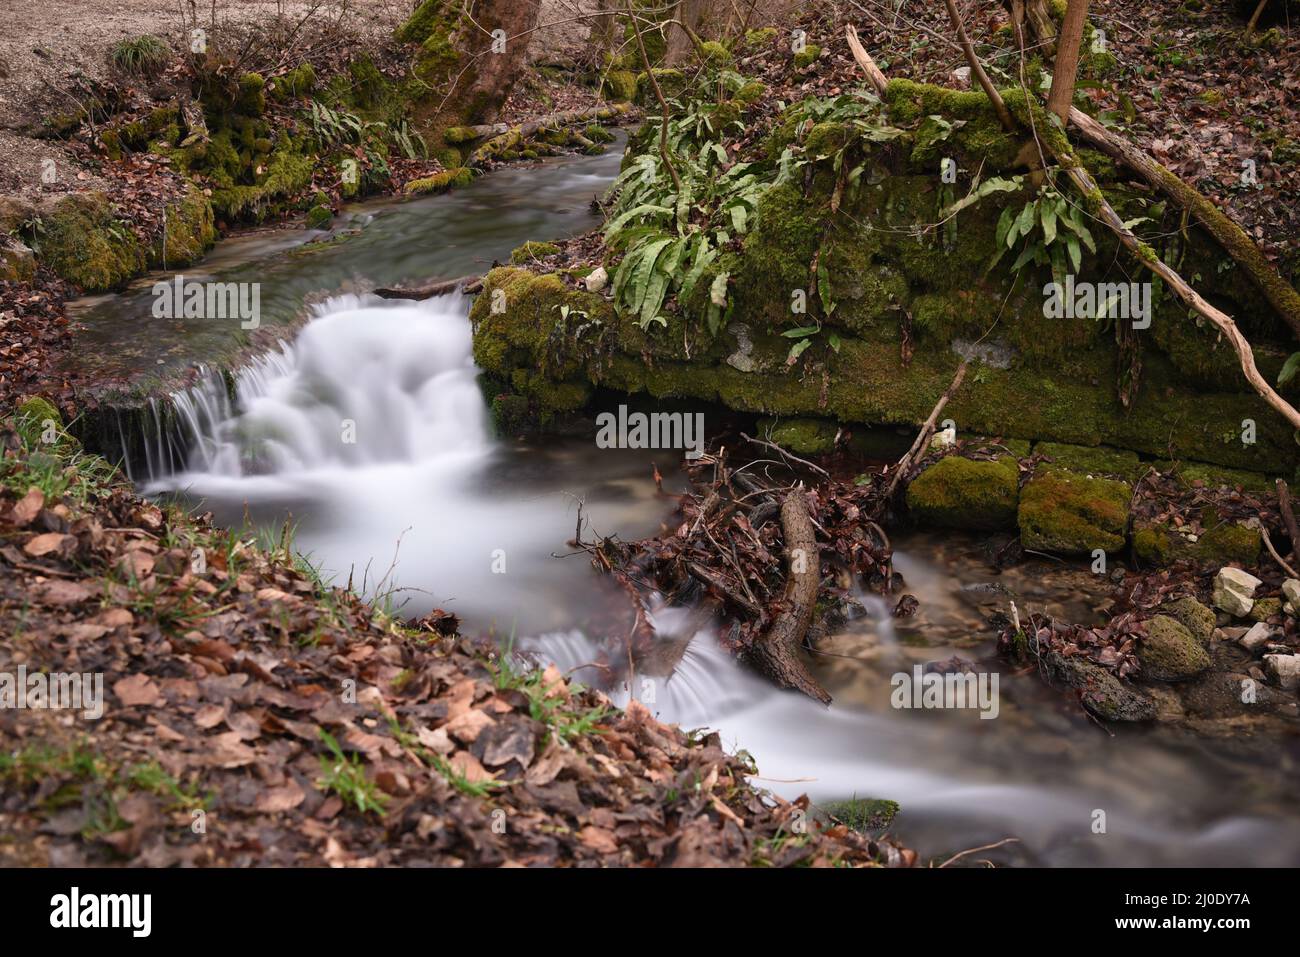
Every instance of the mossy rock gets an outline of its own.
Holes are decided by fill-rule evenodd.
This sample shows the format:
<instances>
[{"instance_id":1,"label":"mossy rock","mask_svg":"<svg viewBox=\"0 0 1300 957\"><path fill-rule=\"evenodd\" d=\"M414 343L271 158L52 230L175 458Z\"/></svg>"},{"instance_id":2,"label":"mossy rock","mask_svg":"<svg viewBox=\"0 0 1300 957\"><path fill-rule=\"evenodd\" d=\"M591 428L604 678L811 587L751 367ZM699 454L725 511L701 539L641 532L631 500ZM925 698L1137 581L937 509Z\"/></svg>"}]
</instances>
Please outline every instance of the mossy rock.
<instances>
[{"instance_id":1,"label":"mossy rock","mask_svg":"<svg viewBox=\"0 0 1300 957\"><path fill-rule=\"evenodd\" d=\"M1101 446L1090 447L1051 442L1039 442L1034 447L1034 454L1046 456L1051 461L1041 463L1037 470L1061 469L1085 475L1102 476L1118 476L1129 482L1135 481L1148 469L1134 452Z\"/></svg>"},{"instance_id":2,"label":"mossy rock","mask_svg":"<svg viewBox=\"0 0 1300 957\"><path fill-rule=\"evenodd\" d=\"M41 214L43 226L38 238L38 257L60 276L87 292L102 292L118 288L145 269L145 253L133 232L115 217L107 197L97 192L71 194L62 198Z\"/></svg>"},{"instance_id":3,"label":"mossy rock","mask_svg":"<svg viewBox=\"0 0 1300 957\"><path fill-rule=\"evenodd\" d=\"M516 265L527 264L539 259L559 253L560 249L557 245L547 242L527 241L512 251L511 256L511 262Z\"/></svg>"},{"instance_id":4,"label":"mossy rock","mask_svg":"<svg viewBox=\"0 0 1300 957\"><path fill-rule=\"evenodd\" d=\"M696 51L699 57L707 64L711 66L725 66L732 62L732 55L725 45L716 41L707 41L698 45Z\"/></svg>"},{"instance_id":5,"label":"mossy rock","mask_svg":"<svg viewBox=\"0 0 1300 957\"><path fill-rule=\"evenodd\" d=\"M1247 492L1271 493L1275 491L1275 479L1264 473L1216 466L1198 462L1178 462L1163 460L1151 463L1163 472L1172 473L1185 487L1228 488L1238 487Z\"/></svg>"},{"instance_id":6,"label":"mossy rock","mask_svg":"<svg viewBox=\"0 0 1300 957\"><path fill-rule=\"evenodd\" d=\"M666 98L673 99L681 96L689 88L689 81L683 71L667 68L655 68L653 74ZM648 106L657 102L649 77L644 71L637 75L635 103L640 106Z\"/></svg>"},{"instance_id":7,"label":"mossy rock","mask_svg":"<svg viewBox=\"0 0 1300 957\"><path fill-rule=\"evenodd\" d=\"M733 94L732 99L745 104L752 104L761 100L766 93L768 88L766 84L758 80L748 80Z\"/></svg>"},{"instance_id":8,"label":"mossy rock","mask_svg":"<svg viewBox=\"0 0 1300 957\"><path fill-rule=\"evenodd\" d=\"M626 70L612 70L603 76L602 89L607 98L615 102L628 102L635 98L637 91L637 78L634 72Z\"/></svg>"},{"instance_id":9,"label":"mossy rock","mask_svg":"<svg viewBox=\"0 0 1300 957\"><path fill-rule=\"evenodd\" d=\"M1017 518L1024 548L1062 554L1091 554L1096 548L1110 553L1124 548L1131 492L1130 486L1118 481L1080 476L1061 471L1048 471L1034 476L1021 491Z\"/></svg>"},{"instance_id":10,"label":"mossy rock","mask_svg":"<svg viewBox=\"0 0 1300 957\"><path fill-rule=\"evenodd\" d=\"M1176 527L1170 523L1137 526L1132 533L1133 555L1140 561L1154 565L1164 565L1180 561L1217 565L1236 563L1249 567L1258 561L1262 542L1257 530L1245 525L1225 521L1208 529L1192 541L1188 529Z\"/></svg>"},{"instance_id":11,"label":"mossy rock","mask_svg":"<svg viewBox=\"0 0 1300 957\"><path fill-rule=\"evenodd\" d=\"M1205 644L1211 640L1217 621L1214 611L1194 598L1188 596L1164 603L1159 609L1162 614L1174 619L1188 629L1197 640Z\"/></svg>"},{"instance_id":12,"label":"mossy rock","mask_svg":"<svg viewBox=\"0 0 1300 957\"><path fill-rule=\"evenodd\" d=\"M1255 599L1249 617L1256 622L1264 622L1282 613L1282 600L1276 597Z\"/></svg>"},{"instance_id":13,"label":"mossy rock","mask_svg":"<svg viewBox=\"0 0 1300 957\"><path fill-rule=\"evenodd\" d=\"M333 210L327 205L315 205L308 212L305 220L305 224L308 229L323 229L328 227L333 218Z\"/></svg>"},{"instance_id":14,"label":"mossy rock","mask_svg":"<svg viewBox=\"0 0 1300 957\"><path fill-rule=\"evenodd\" d=\"M778 419L766 418L758 421L759 436L772 442L791 452L802 455L817 455L832 451L840 427L833 421L811 418Z\"/></svg>"},{"instance_id":15,"label":"mossy rock","mask_svg":"<svg viewBox=\"0 0 1300 957\"><path fill-rule=\"evenodd\" d=\"M469 185L473 180L475 175L474 170L468 167L461 167L453 169L445 170L428 177L414 180L407 183L404 188L408 194L427 194L444 192L450 189Z\"/></svg>"},{"instance_id":16,"label":"mossy rock","mask_svg":"<svg viewBox=\"0 0 1300 957\"><path fill-rule=\"evenodd\" d=\"M525 397L541 425L551 421L556 414L581 409L591 397L592 385L582 373L582 358L561 346L578 338L569 324L613 328L613 308L599 296L568 288L558 275L539 275L514 266L495 268L485 276L483 289L471 307L474 361L491 380L509 387L501 390Z\"/></svg>"},{"instance_id":17,"label":"mossy rock","mask_svg":"<svg viewBox=\"0 0 1300 957\"><path fill-rule=\"evenodd\" d=\"M274 80L273 97L277 99L296 98L309 95L316 86L316 74L311 62L303 61L300 65Z\"/></svg>"},{"instance_id":18,"label":"mossy rock","mask_svg":"<svg viewBox=\"0 0 1300 957\"><path fill-rule=\"evenodd\" d=\"M191 187L179 202L167 204L164 235L154 241L149 251L149 264L151 268L183 267L195 263L215 244L217 237L214 213L210 200L201 190Z\"/></svg>"},{"instance_id":19,"label":"mossy rock","mask_svg":"<svg viewBox=\"0 0 1300 957\"><path fill-rule=\"evenodd\" d=\"M34 252L26 245L19 243L12 245L0 245L0 281L19 282L30 282L35 278L36 270L36 258Z\"/></svg>"},{"instance_id":20,"label":"mossy rock","mask_svg":"<svg viewBox=\"0 0 1300 957\"><path fill-rule=\"evenodd\" d=\"M821 46L817 44L807 44L803 50L794 56L794 64L796 68L803 68L810 65L820 57L822 50Z\"/></svg>"},{"instance_id":21,"label":"mossy rock","mask_svg":"<svg viewBox=\"0 0 1300 957\"><path fill-rule=\"evenodd\" d=\"M1152 698L1140 690L1119 679L1102 667L1081 656L1066 657L1055 652L1049 652L1043 657L1052 680L1065 684L1078 692L1080 702L1088 712L1104 720L1115 722L1142 722L1154 720L1157 716L1157 708Z\"/></svg>"},{"instance_id":22,"label":"mossy rock","mask_svg":"<svg viewBox=\"0 0 1300 957\"><path fill-rule=\"evenodd\" d=\"M31 448L43 448L53 453L65 454L80 448L80 443L66 432L61 414L53 404L43 397L32 397L20 404L17 410L16 425L25 443Z\"/></svg>"},{"instance_id":23,"label":"mossy rock","mask_svg":"<svg viewBox=\"0 0 1300 957\"><path fill-rule=\"evenodd\" d=\"M778 36L779 32L776 27L767 27L763 28L746 30L745 43L747 47L754 48L765 46L769 44Z\"/></svg>"},{"instance_id":24,"label":"mossy rock","mask_svg":"<svg viewBox=\"0 0 1300 957\"><path fill-rule=\"evenodd\" d=\"M1010 527L1014 524L1019 496L1018 471L1015 461L1009 458L984 461L978 461L955 455L949 455L923 471L908 487L906 498L909 509L919 522L936 526L991 531Z\"/></svg>"},{"instance_id":25,"label":"mossy rock","mask_svg":"<svg viewBox=\"0 0 1300 957\"><path fill-rule=\"evenodd\" d=\"M528 399L523 396L512 394L503 394L493 397L490 405L491 417L497 434L502 437L514 437L530 431L535 426L535 418Z\"/></svg>"},{"instance_id":26,"label":"mossy rock","mask_svg":"<svg viewBox=\"0 0 1300 957\"><path fill-rule=\"evenodd\" d=\"M1156 680L1173 682L1187 680L1200 674L1210 667L1211 661L1206 650L1190 630L1178 621L1168 615L1158 615L1147 622L1147 636L1139 640L1137 654L1145 677Z\"/></svg>"}]
</instances>

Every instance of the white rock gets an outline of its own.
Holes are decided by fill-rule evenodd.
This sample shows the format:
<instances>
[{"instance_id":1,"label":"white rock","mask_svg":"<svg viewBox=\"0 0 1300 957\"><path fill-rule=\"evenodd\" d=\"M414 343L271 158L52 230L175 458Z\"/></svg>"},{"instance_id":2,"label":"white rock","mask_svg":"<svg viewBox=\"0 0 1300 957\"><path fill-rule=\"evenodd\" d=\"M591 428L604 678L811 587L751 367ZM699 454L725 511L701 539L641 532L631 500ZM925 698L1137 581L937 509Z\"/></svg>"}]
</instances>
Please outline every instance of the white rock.
<instances>
[{"instance_id":1,"label":"white rock","mask_svg":"<svg viewBox=\"0 0 1300 957\"><path fill-rule=\"evenodd\" d=\"M930 443L930 448L935 449L941 449L953 446L956 442L956 431L954 427L950 427L935 432Z\"/></svg>"},{"instance_id":2,"label":"white rock","mask_svg":"<svg viewBox=\"0 0 1300 957\"><path fill-rule=\"evenodd\" d=\"M1270 678L1285 690L1294 690L1300 686L1300 654L1271 654L1264 657L1265 669Z\"/></svg>"},{"instance_id":3,"label":"white rock","mask_svg":"<svg viewBox=\"0 0 1300 957\"><path fill-rule=\"evenodd\" d=\"M1234 616L1243 617L1251 612L1255 589L1262 583L1259 579L1240 569L1229 567L1222 567L1214 579L1212 602L1214 606Z\"/></svg>"},{"instance_id":4,"label":"white rock","mask_svg":"<svg viewBox=\"0 0 1300 957\"><path fill-rule=\"evenodd\" d=\"M1274 630L1262 622L1256 624L1237 640L1240 644L1251 652L1255 652L1268 643L1274 636Z\"/></svg>"},{"instance_id":5,"label":"white rock","mask_svg":"<svg viewBox=\"0 0 1300 957\"><path fill-rule=\"evenodd\" d=\"M1294 579L1287 579L1282 586L1282 591L1287 611L1293 615L1300 615L1300 580Z\"/></svg>"},{"instance_id":6,"label":"white rock","mask_svg":"<svg viewBox=\"0 0 1300 957\"><path fill-rule=\"evenodd\" d=\"M604 289L608 281L608 274L605 268L602 266L595 269L585 277L584 281L587 292L596 293Z\"/></svg>"},{"instance_id":7,"label":"white rock","mask_svg":"<svg viewBox=\"0 0 1300 957\"><path fill-rule=\"evenodd\" d=\"M957 85L964 88L969 87L971 75L971 68L967 65L953 70L951 75Z\"/></svg>"}]
</instances>

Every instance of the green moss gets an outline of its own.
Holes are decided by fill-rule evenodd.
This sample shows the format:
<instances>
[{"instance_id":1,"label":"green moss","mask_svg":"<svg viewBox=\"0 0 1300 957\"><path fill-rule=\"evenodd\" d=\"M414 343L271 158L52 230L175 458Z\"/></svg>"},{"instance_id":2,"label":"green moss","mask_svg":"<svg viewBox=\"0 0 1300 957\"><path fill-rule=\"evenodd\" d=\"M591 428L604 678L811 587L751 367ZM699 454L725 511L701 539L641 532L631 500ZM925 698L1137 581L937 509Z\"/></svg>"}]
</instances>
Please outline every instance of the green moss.
<instances>
[{"instance_id":1,"label":"green moss","mask_svg":"<svg viewBox=\"0 0 1300 957\"><path fill-rule=\"evenodd\" d=\"M447 143L454 144L473 142L481 137L473 127L455 126L450 126L443 130L443 138Z\"/></svg>"},{"instance_id":2,"label":"green moss","mask_svg":"<svg viewBox=\"0 0 1300 957\"><path fill-rule=\"evenodd\" d=\"M557 275L540 276L516 267L500 267L489 272L471 310L474 361L491 379L508 385L511 392L525 397L543 424L556 413L580 409L590 398L592 386L582 374L584 356L572 347L578 340L577 328L612 327L612 308L599 296L569 289Z\"/></svg>"},{"instance_id":3,"label":"green moss","mask_svg":"<svg viewBox=\"0 0 1300 957\"><path fill-rule=\"evenodd\" d=\"M653 72L663 94L670 100L681 96L689 88L689 82L685 74L678 69L655 68ZM648 74L641 72L637 76L635 103L643 107L658 104Z\"/></svg>"},{"instance_id":4,"label":"green moss","mask_svg":"<svg viewBox=\"0 0 1300 957\"><path fill-rule=\"evenodd\" d=\"M1161 613L1170 617L1182 624L1198 641L1208 644L1218 623L1214 611L1194 598L1188 596L1163 604L1160 609Z\"/></svg>"},{"instance_id":5,"label":"green moss","mask_svg":"<svg viewBox=\"0 0 1300 957\"><path fill-rule=\"evenodd\" d=\"M135 235L126 225L115 218L109 200L101 193L93 192L69 195L57 201L42 217L43 227L37 241L39 258L65 279L88 292L108 291L119 287L145 269L145 253Z\"/></svg>"},{"instance_id":6,"label":"green moss","mask_svg":"<svg viewBox=\"0 0 1300 957\"><path fill-rule=\"evenodd\" d=\"M1038 442L1034 448L1034 454L1046 456L1047 460L1039 465L1038 470L1061 469L1085 475L1108 476L1118 476L1130 482L1136 481L1148 468L1139 459L1136 453L1102 446L1089 447L1050 442Z\"/></svg>"},{"instance_id":7,"label":"green moss","mask_svg":"<svg viewBox=\"0 0 1300 957\"><path fill-rule=\"evenodd\" d=\"M552 243L544 242L528 241L512 251L511 256L511 262L515 264L526 264L538 259L558 253L560 250L558 246Z\"/></svg>"},{"instance_id":8,"label":"green moss","mask_svg":"<svg viewBox=\"0 0 1300 957\"><path fill-rule=\"evenodd\" d=\"M407 193L414 194L440 193L449 189L463 187L472 182L475 174L473 170L467 167L461 167L454 169L445 170L428 177L409 181L404 188Z\"/></svg>"},{"instance_id":9,"label":"green moss","mask_svg":"<svg viewBox=\"0 0 1300 957\"><path fill-rule=\"evenodd\" d=\"M766 84L758 80L747 80L733 95L733 99L745 104L752 104L761 100L766 93L768 88Z\"/></svg>"},{"instance_id":10,"label":"green moss","mask_svg":"<svg viewBox=\"0 0 1300 957\"><path fill-rule=\"evenodd\" d=\"M980 530L994 530L1010 527L1015 519L1019 495L1017 467L1012 459L977 461L950 454L923 471L908 487L906 499L910 512L919 521L936 526Z\"/></svg>"},{"instance_id":11,"label":"green moss","mask_svg":"<svg viewBox=\"0 0 1300 957\"><path fill-rule=\"evenodd\" d=\"M1138 656L1144 677L1162 681L1180 681L1192 678L1209 668L1211 663L1209 656L1200 642L1186 627L1172 617L1159 615L1147 622L1147 636L1138 642Z\"/></svg>"},{"instance_id":12,"label":"green moss","mask_svg":"<svg viewBox=\"0 0 1300 957\"><path fill-rule=\"evenodd\" d=\"M18 406L16 420L17 429L27 444L32 447L45 447L52 451L65 452L79 449L80 443L66 432L62 418L56 407L43 397L31 397ZM52 437L54 442L46 441Z\"/></svg>"},{"instance_id":13,"label":"green moss","mask_svg":"<svg viewBox=\"0 0 1300 957\"><path fill-rule=\"evenodd\" d=\"M801 69L808 66L819 58L822 51L821 46L817 44L807 44L803 50L794 56L794 66Z\"/></svg>"},{"instance_id":14,"label":"green moss","mask_svg":"<svg viewBox=\"0 0 1300 957\"><path fill-rule=\"evenodd\" d=\"M1017 518L1024 547L1035 550L1066 554L1090 554L1097 548L1109 552L1121 550L1125 544L1131 487L1125 483L1105 479L1089 478L1062 471L1049 470L1034 476L1022 489Z\"/></svg>"},{"instance_id":15,"label":"green moss","mask_svg":"<svg viewBox=\"0 0 1300 957\"><path fill-rule=\"evenodd\" d=\"M305 222L306 227L310 229L322 229L328 227L333 218L333 210L327 205L318 205L312 207L308 212Z\"/></svg>"},{"instance_id":16,"label":"green moss","mask_svg":"<svg viewBox=\"0 0 1300 957\"><path fill-rule=\"evenodd\" d=\"M811 418L782 419L766 418L758 422L759 435L792 452L802 455L817 455L832 451L840 427L833 421Z\"/></svg>"},{"instance_id":17,"label":"green moss","mask_svg":"<svg viewBox=\"0 0 1300 957\"><path fill-rule=\"evenodd\" d=\"M625 70L612 70L603 76L602 90L609 99L616 102L624 102L633 100L636 96L637 90L637 78L633 72Z\"/></svg>"},{"instance_id":18,"label":"green moss","mask_svg":"<svg viewBox=\"0 0 1300 957\"><path fill-rule=\"evenodd\" d=\"M230 154L234 149L215 135L209 145L209 162L214 162L213 178L224 185L213 191L212 204L218 216L229 221L260 221L285 202L310 186L313 171L319 162L318 158L299 151L297 144L285 137L261 165L262 173L256 173L250 150L248 157L238 153ZM252 183L240 182L251 173ZM222 149L220 157L214 155L215 149ZM236 173L230 172L232 165Z\"/></svg>"},{"instance_id":19,"label":"green moss","mask_svg":"<svg viewBox=\"0 0 1300 957\"><path fill-rule=\"evenodd\" d=\"M423 0L408 19L397 29L395 36L400 42L423 43L446 27L446 9L453 0Z\"/></svg>"},{"instance_id":20,"label":"green moss","mask_svg":"<svg viewBox=\"0 0 1300 957\"><path fill-rule=\"evenodd\" d=\"M216 241L217 235L212 204L201 190L191 187L179 202L170 203L166 208L164 235L154 241L149 251L149 265L156 268L183 267L197 262Z\"/></svg>"},{"instance_id":21,"label":"green moss","mask_svg":"<svg viewBox=\"0 0 1300 957\"><path fill-rule=\"evenodd\" d=\"M1274 597L1268 598L1256 599L1252 606L1249 617L1256 622L1263 622L1282 613L1282 599Z\"/></svg>"},{"instance_id":22,"label":"green moss","mask_svg":"<svg viewBox=\"0 0 1300 957\"><path fill-rule=\"evenodd\" d=\"M1189 561L1203 565L1221 565L1233 563L1250 566L1258 562L1262 543L1258 531L1247 526L1225 521L1210 528L1191 539L1193 533L1187 528L1178 528L1169 523L1159 523L1135 528L1132 538L1134 556L1143 562L1154 565L1164 565L1179 561Z\"/></svg>"},{"instance_id":23,"label":"green moss","mask_svg":"<svg viewBox=\"0 0 1300 957\"><path fill-rule=\"evenodd\" d=\"M285 74L275 79L273 96L278 99L303 97L309 95L316 85L316 76L314 68L310 62L304 61L296 67Z\"/></svg>"},{"instance_id":24,"label":"green moss","mask_svg":"<svg viewBox=\"0 0 1300 957\"><path fill-rule=\"evenodd\" d=\"M723 66L732 63L732 56L729 50L722 43L715 41L707 41L698 45L696 52L705 63L714 66Z\"/></svg>"},{"instance_id":25,"label":"green moss","mask_svg":"<svg viewBox=\"0 0 1300 957\"><path fill-rule=\"evenodd\" d=\"M776 38L779 32L777 28L773 27L764 27L766 28L746 30L745 39L745 45L751 48L755 48L768 45Z\"/></svg>"}]
</instances>

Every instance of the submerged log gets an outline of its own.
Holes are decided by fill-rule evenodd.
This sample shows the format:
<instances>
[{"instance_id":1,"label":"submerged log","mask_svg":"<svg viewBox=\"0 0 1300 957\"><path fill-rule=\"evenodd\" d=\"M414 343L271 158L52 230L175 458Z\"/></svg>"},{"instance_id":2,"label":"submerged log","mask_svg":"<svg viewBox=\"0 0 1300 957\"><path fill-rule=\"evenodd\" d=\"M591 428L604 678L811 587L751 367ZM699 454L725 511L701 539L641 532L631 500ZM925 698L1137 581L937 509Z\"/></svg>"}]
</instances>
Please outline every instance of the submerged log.
<instances>
[{"instance_id":1,"label":"submerged log","mask_svg":"<svg viewBox=\"0 0 1300 957\"><path fill-rule=\"evenodd\" d=\"M781 507L781 517L790 572L786 582L782 612L767 632L755 639L748 653L753 663L780 687L795 689L825 704L831 703L831 697L810 674L799 654L799 649L811 623L820 583L820 558L813 524L808 512L804 491L800 488L788 493Z\"/></svg>"},{"instance_id":2,"label":"submerged log","mask_svg":"<svg viewBox=\"0 0 1300 957\"><path fill-rule=\"evenodd\" d=\"M440 280L409 287L398 286L390 287L381 287L374 290L374 294L385 299L398 299L423 300L459 291L468 293L474 285L481 282L481 277L472 275L450 280Z\"/></svg>"}]
</instances>

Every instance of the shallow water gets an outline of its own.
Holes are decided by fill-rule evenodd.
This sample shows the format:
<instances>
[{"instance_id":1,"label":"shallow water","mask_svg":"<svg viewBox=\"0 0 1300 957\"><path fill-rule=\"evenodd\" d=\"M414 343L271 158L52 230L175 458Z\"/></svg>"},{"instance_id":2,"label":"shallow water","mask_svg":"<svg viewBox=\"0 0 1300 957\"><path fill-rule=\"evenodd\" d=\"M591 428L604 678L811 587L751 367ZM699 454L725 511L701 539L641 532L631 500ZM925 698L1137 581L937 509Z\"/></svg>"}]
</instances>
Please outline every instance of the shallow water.
<instances>
[{"instance_id":1,"label":"shallow water","mask_svg":"<svg viewBox=\"0 0 1300 957\"><path fill-rule=\"evenodd\" d=\"M836 699L831 709L774 689L717 649L712 630L683 609L657 608L654 621L662 640L690 640L683 661L671 678L634 681L635 695L668 721L719 729L728 745L754 755L766 785L788 797L807 791L818 801L858 796L891 798L904 805L893 829L928 860L1013 836L1020 842L969 858L1032 864L1300 864L1296 741L1200 740L1172 730L1101 730L1067 697L996 660L986 616L1014 595L1022 613L1044 610L1075 620L1101 619L1106 585L1084 568L1040 560L994 575L978 539L916 534L896 538L896 566L921 604L915 617L895 621L884 603L863 597L868 614L821 643L811 666ZM188 469L148 482L150 493L181 493L202 501L228 524L298 522L296 545L329 575L393 597L411 615L436 606L461 614L469 631L495 633L592 683L597 643L584 631L608 584L568 548L582 502L587 537L616 533L626 539L654 532L673 505L652 483L652 462L664 474L669 492L681 482L674 453L600 450L591 438L528 444L493 439L471 361L466 299L456 296L416 304L344 294L321 306L294 342L244 372L234 405L211 382L178 399L190 431ZM618 160L606 157L495 174L475 188L492 191L491 211L465 194L393 207L387 232L377 224L316 274L299 266L293 289L339 288L352 273L386 283L407 276L455 276L521 243L595 225L573 207L609 178ZM982 720L975 711L902 710L890 706L891 676L957 654L999 677L998 717ZM133 308L129 298L102 302L103 318ZM1105 833L1094 832L1098 811L1105 812ZM258 263L237 267L258 276Z\"/></svg>"}]
</instances>

